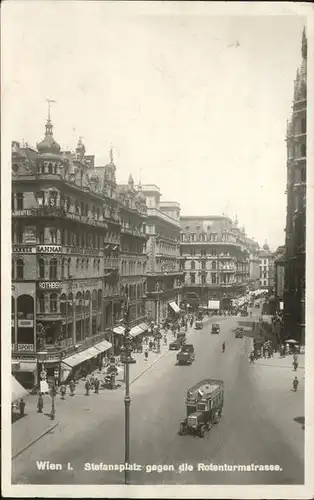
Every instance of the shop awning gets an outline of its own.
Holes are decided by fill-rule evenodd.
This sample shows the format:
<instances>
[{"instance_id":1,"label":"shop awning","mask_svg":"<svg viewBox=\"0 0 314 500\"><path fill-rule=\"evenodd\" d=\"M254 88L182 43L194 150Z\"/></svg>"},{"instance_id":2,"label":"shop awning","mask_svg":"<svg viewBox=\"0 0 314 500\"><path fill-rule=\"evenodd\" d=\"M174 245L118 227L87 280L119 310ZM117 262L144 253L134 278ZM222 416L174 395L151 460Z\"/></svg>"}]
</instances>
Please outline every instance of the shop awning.
<instances>
[{"instance_id":1,"label":"shop awning","mask_svg":"<svg viewBox=\"0 0 314 500\"><path fill-rule=\"evenodd\" d=\"M77 366L85 361L94 357L98 355L100 351L94 347L91 347L87 349L62 360L63 363L71 367Z\"/></svg>"},{"instance_id":2,"label":"shop awning","mask_svg":"<svg viewBox=\"0 0 314 500\"><path fill-rule=\"evenodd\" d=\"M125 329L124 327L120 326L118 327L113 328L113 332L119 335L124 335Z\"/></svg>"},{"instance_id":3,"label":"shop awning","mask_svg":"<svg viewBox=\"0 0 314 500\"><path fill-rule=\"evenodd\" d=\"M93 346L101 352L103 352L111 348L112 346L113 345L109 342L107 341L103 341L101 342L96 344Z\"/></svg>"},{"instance_id":4,"label":"shop awning","mask_svg":"<svg viewBox=\"0 0 314 500\"><path fill-rule=\"evenodd\" d=\"M28 391L17 381L15 377L11 375L12 395L12 403L13 403L19 399L25 397L27 394L28 396Z\"/></svg>"},{"instance_id":5,"label":"shop awning","mask_svg":"<svg viewBox=\"0 0 314 500\"><path fill-rule=\"evenodd\" d=\"M143 333L148 330L148 326L146 323L142 323L136 326L131 329L130 334L133 337L139 336L138 335Z\"/></svg>"},{"instance_id":6,"label":"shop awning","mask_svg":"<svg viewBox=\"0 0 314 500\"><path fill-rule=\"evenodd\" d=\"M173 302L169 302L169 306L173 309L174 312L179 313L180 311L180 309L176 303L177 302L171 301Z\"/></svg>"},{"instance_id":7,"label":"shop awning","mask_svg":"<svg viewBox=\"0 0 314 500\"><path fill-rule=\"evenodd\" d=\"M21 361L14 362L16 361L12 362L12 368L14 371L15 372L28 372L32 373L36 370L37 366L37 362L35 361L31 362Z\"/></svg>"},{"instance_id":8,"label":"shop awning","mask_svg":"<svg viewBox=\"0 0 314 500\"><path fill-rule=\"evenodd\" d=\"M62 366L61 378L61 382L65 382L72 370L72 369L68 367L65 365Z\"/></svg>"}]
</instances>

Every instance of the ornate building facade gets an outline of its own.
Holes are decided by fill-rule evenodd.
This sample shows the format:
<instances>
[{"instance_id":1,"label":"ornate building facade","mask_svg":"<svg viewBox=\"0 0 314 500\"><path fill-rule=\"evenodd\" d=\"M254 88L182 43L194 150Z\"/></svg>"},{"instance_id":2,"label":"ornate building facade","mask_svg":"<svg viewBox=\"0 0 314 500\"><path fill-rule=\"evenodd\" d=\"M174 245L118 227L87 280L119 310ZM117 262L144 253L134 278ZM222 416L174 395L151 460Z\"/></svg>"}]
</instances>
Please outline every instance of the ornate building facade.
<instances>
[{"instance_id":1,"label":"ornate building facade","mask_svg":"<svg viewBox=\"0 0 314 500\"><path fill-rule=\"evenodd\" d=\"M305 340L305 255L306 249L305 245L306 229L306 153L307 123L307 38L304 29L302 39L302 62L297 74L294 84L294 95L291 118L288 122L286 139L287 147L287 197L286 234L284 305L284 335L291 336L304 344Z\"/></svg>"},{"instance_id":2,"label":"ornate building facade","mask_svg":"<svg viewBox=\"0 0 314 500\"><path fill-rule=\"evenodd\" d=\"M180 260L181 269L184 273L185 293L195 292L201 302L205 304L211 299L230 298L244 292L249 284L249 252L246 246L246 237L244 229L238 228L237 222L233 222L228 216L189 216L180 218L181 229Z\"/></svg>"},{"instance_id":3,"label":"ornate building facade","mask_svg":"<svg viewBox=\"0 0 314 500\"><path fill-rule=\"evenodd\" d=\"M75 152L63 151L53 136L53 127L49 116L46 126L45 136L35 149L12 142L12 356L18 378L29 384L37 382L43 363L48 376L62 380L67 372L76 366L77 360L69 359L80 351L79 362L97 358L115 344L114 326L120 317L121 305L124 300L125 272L132 273L132 281L137 274L142 287L137 287L137 282L128 283L131 297L143 297L144 277L145 273L143 247L145 236L142 227L145 216L144 198L126 194L124 188L117 186L112 151L109 164L103 167L94 167L94 156L86 155L84 144L79 141ZM142 267L122 268L129 240L140 242L136 255L142 260ZM141 298L136 298L135 317L144 316L144 309L137 305Z\"/></svg>"},{"instance_id":4,"label":"ornate building facade","mask_svg":"<svg viewBox=\"0 0 314 500\"><path fill-rule=\"evenodd\" d=\"M160 202L161 195L159 187L155 185L143 185L142 191L146 198L147 207L147 274L146 311L148 319L158 323L172 315L178 313L181 300L181 293L183 282L183 273L179 268L180 240L180 205L176 202Z\"/></svg>"},{"instance_id":5,"label":"ornate building facade","mask_svg":"<svg viewBox=\"0 0 314 500\"><path fill-rule=\"evenodd\" d=\"M259 253L259 257L260 279L260 288L269 290L273 289L274 285L275 268L274 267L274 256L273 252L271 252L269 247L267 243L265 243Z\"/></svg>"}]
</instances>

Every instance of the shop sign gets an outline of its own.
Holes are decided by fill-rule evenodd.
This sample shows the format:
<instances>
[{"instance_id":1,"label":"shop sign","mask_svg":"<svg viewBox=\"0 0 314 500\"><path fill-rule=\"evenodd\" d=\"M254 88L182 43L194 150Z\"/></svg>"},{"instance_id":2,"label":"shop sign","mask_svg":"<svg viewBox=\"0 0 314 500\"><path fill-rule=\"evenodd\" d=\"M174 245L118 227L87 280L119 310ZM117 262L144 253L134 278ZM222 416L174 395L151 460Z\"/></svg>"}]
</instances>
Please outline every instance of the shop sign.
<instances>
[{"instance_id":1,"label":"shop sign","mask_svg":"<svg viewBox=\"0 0 314 500\"><path fill-rule=\"evenodd\" d=\"M62 282L38 282L38 288L42 290L52 290L61 289L62 287Z\"/></svg>"},{"instance_id":2,"label":"shop sign","mask_svg":"<svg viewBox=\"0 0 314 500\"><path fill-rule=\"evenodd\" d=\"M18 328L33 328L34 324L34 321L31 319L19 319L18 322Z\"/></svg>"},{"instance_id":3,"label":"shop sign","mask_svg":"<svg viewBox=\"0 0 314 500\"><path fill-rule=\"evenodd\" d=\"M62 249L63 250L61 245L38 245L37 248L38 253L62 253Z\"/></svg>"},{"instance_id":4,"label":"shop sign","mask_svg":"<svg viewBox=\"0 0 314 500\"><path fill-rule=\"evenodd\" d=\"M34 344L18 344L17 347L17 351L20 352L33 352L34 350Z\"/></svg>"},{"instance_id":5,"label":"shop sign","mask_svg":"<svg viewBox=\"0 0 314 500\"><path fill-rule=\"evenodd\" d=\"M94 286L97 285L97 284L99 280L96 278L97 279L83 280L74 281L69 285L73 288L77 288Z\"/></svg>"},{"instance_id":6,"label":"shop sign","mask_svg":"<svg viewBox=\"0 0 314 500\"><path fill-rule=\"evenodd\" d=\"M22 254L31 253L36 253L36 247L28 247L18 246L14 246L12 250L13 253L24 253Z\"/></svg>"},{"instance_id":7,"label":"shop sign","mask_svg":"<svg viewBox=\"0 0 314 500\"><path fill-rule=\"evenodd\" d=\"M26 226L24 232L24 238L23 236L24 243L29 244L36 244L37 242L36 231L36 227L34 226Z\"/></svg>"},{"instance_id":8,"label":"shop sign","mask_svg":"<svg viewBox=\"0 0 314 500\"><path fill-rule=\"evenodd\" d=\"M13 210L12 212L12 216L30 216L32 215L32 211L28 209L24 209L26 210Z\"/></svg>"},{"instance_id":9,"label":"shop sign","mask_svg":"<svg viewBox=\"0 0 314 500\"><path fill-rule=\"evenodd\" d=\"M66 216L67 218L76 220L80 221L81 220L81 216L80 215L68 212L67 211Z\"/></svg>"}]
</instances>

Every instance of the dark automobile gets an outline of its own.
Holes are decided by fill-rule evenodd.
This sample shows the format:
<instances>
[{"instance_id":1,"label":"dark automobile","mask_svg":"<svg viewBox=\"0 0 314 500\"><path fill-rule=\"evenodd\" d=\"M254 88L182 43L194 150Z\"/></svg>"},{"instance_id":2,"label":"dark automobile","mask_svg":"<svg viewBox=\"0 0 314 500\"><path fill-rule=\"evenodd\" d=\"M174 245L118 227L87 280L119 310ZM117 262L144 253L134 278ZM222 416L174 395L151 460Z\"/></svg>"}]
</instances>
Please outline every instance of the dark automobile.
<instances>
[{"instance_id":1,"label":"dark automobile","mask_svg":"<svg viewBox=\"0 0 314 500\"><path fill-rule=\"evenodd\" d=\"M238 327L236 330L235 334L235 338L243 338L244 330L242 327Z\"/></svg>"},{"instance_id":2,"label":"dark automobile","mask_svg":"<svg viewBox=\"0 0 314 500\"><path fill-rule=\"evenodd\" d=\"M176 340L170 343L169 346L169 350L180 350L181 348L181 341L177 339Z\"/></svg>"},{"instance_id":3,"label":"dark automobile","mask_svg":"<svg viewBox=\"0 0 314 500\"><path fill-rule=\"evenodd\" d=\"M247 310L242 310L241 312L241 316L244 317L249 315Z\"/></svg>"},{"instance_id":4,"label":"dark automobile","mask_svg":"<svg viewBox=\"0 0 314 500\"><path fill-rule=\"evenodd\" d=\"M211 333L214 334L219 334L220 332L220 328L219 324L213 324L212 326Z\"/></svg>"}]
</instances>

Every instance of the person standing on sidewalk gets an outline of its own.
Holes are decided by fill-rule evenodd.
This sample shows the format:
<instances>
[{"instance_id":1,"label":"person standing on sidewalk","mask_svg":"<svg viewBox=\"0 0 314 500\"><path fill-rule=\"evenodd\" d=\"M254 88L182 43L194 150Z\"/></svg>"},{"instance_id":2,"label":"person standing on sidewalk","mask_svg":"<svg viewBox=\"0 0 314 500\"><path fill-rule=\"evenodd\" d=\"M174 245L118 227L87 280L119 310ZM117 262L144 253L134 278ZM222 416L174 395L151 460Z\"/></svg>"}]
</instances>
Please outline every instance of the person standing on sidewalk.
<instances>
[{"instance_id":1,"label":"person standing on sidewalk","mask_svg":"<svg viewBox=\"0 0 314 500\"><path fill-rule=\"evenodd\" d=\"M64 400L65 398L66 391L66 387L63 383L60 388L61 398L62 399Z\"/></svg>"},{"instance_id":2,"label":"person standing on sidewalk","mask_svg":"<svg viewBox=\"0 0 314 500\"><path fill-rule=\"evenodd\" d=\"M94 387L95 389L94 391L97 395L99 392L99 388L100 382L97 377L96 377L94 381Z\"/></svg>"},{"instance_id":3,"label":"person standing on sidewalk","mask_svg":"<svg viewBox=\"0 0 314 500\"><path fill-rule=\"evenodd\" d=\"M74 380L71 380L70 384L69 385L70 390L70 394L73 398L75 389L75 384Z\"/></svg>"},{"instance_id":4,"label":"person standing on sidewalk","mask_svg":"<svg viewBox=\"0 0 314 500\"><path fill-rule=\"evenodd\" d=\"M38 412L41 413L42 413L43 407L44 405L43 400L42 393L39 393L38 401L37 404Z\"/></svg>"},{"instance_id":5,"label":"person standing on sidewalk","mask_svg":"<svg viewBox=\"0 0 314 500\"><path fill-rule=\"evenodd\" d=\"M294 392L296 392L299 384L299 381L296 375L295 378L293 380L293 388Z\"/></svg>"},{"instance_id":6,"label":"person standing on sidewalk","mask_svg":"<svg viewBox=\"0 0 314 500\"><path fill-rule=\"evenodd\" d=\"M146 348L144 353L145 361L146 363L148 359L148 349Z\"/></svg>"},{"instance_id":7,"label":"person standing on sidewalk","mask_svg":"<svg viewBox=\"0 0 314 500\"><path fill-rule=\"evenodd\" d=\"M90 387L90 383L89 380L86 380L85 387L86 392L85 395L88 396L89 396Z\"/></svg>"},{"instance_id":8,"label":"person standing on sidewalk","mask_svg":"<svg viewBox=\"0 0 314 500\"><path fill-rule=\"evenodd\" d=\"M25 413L25 403L23 399L21 399L19 403L20 418L21 417L23 417Z\"/></svg>"},{"instance_id":9,"label":"person standing on sidewalk","mask_svg":"<svg viewBox=\"0 0 314 500\"><path fill-rule=\"evenodd\" d=\"M293 367L294 371L297 371L298 366L298 362L299 361L295 360L293 362Z\"/></svg>"}]
</instances>

